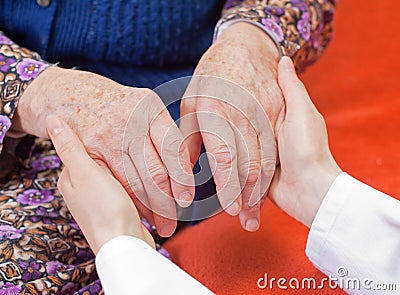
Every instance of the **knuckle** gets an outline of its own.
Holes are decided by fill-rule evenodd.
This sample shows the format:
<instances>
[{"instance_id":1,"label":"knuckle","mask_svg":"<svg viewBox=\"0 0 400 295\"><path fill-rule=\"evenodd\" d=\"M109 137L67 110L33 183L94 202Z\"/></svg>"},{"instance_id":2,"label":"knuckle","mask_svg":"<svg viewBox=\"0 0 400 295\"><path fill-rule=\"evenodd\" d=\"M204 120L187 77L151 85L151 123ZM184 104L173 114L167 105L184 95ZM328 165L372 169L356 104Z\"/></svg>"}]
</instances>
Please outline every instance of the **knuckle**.
<instances>
[{"instance_id":1,"label":"knuckle","mask_svg":"<svg viewBox=\"0 0 400 295\"><path fill-rule=\"evenodd\" d=\"M148 88L143 88L141 89L142 93L142 97L150 98L148 99L153 101L152 102L154 101L152 100L160 100L160 97L152 90Z\"/></svg>"},{"instance_id":2,"label":"knuckle","mask_svg":"<svg viewBox=\"0 0 400 295\"><path fill-rule=\"evenodd\" d=\"M143 196L144 194L144 189L142 185L140 179L139 181L136 177L132 177L128 179L127 179L121 183L124 189L130 194L134 194L136 198L139 198Z\"/></svg>"},{"instance_id":3,"label":"knuckle","mask_svg":"<svg viewBox=\"0 0 400 295\"><path fill-rule=\"evenodd\" d=\"M226 166L230 166L233 164L232 163L236 157L236 150L235 148L224 145L221 145L216 147L214 153L216 160L217 164L225 167Z\"/></svg>"},{"instance_id":4,"label":"knuckle","mask_svg":"<svg viewBox=\"0 0 400 295\"><path fill-rule=\"evenodd\" d=\"M260 178L261 170L261 163L256 161L250 161L246 166L247 175L246 183L252 185L256 184L259 178Z\"/></svg>"},{"instance_id":5,"label":"knuckle","mask_svg":"<svg viewBox=\"0 0 400 295\"><path fill-rule=\"evenodd\" d=\"M170 156L175 156L177 157L185 152L185 146L181 143L183 143L183 141L180 137L176 136L166 136L166 137L163 142L163 144L162 151L169 155Z\"/></svg>"},{"instance_id":6,"label":"knuckle","mask_svg":"<svg viewBox=\"0 0 400 295\"><path fill-rule=\"evenodd\" d=\"M220 99L216 97L210 97L204 96L206 97L200 97L203 99L200 99L198 104L199 108L199 110L203 111L207 111L213 114L216 113L217 113L223 109L224 109L224 105ZM212 117L209 118L212 119Z\"/></svg>"},{"instance_id":7,"label":"knuckle","mask_svg":"<svg viewBox=\"0 0 400 295\"><path fill-rule=\"evenodd\" d=\"M63 142L61 144L58 149L58 153L60 157L61 157L69 153L74 151L76 147L75 142L71 137L66 137L68 138L64 138Z\"/></svg>"},{"instance_id":8,"label":"knuckle","mask_svg":"<svg viewBox=\"0 0 400 295\"><path fill-rule=\"evenodd\" d=\"M166 171L162 166L158 165L149 168L149 172L153 181L157 184L160 185L160 184L164 184L170 180Z\"/></svg>"},{"instance_id":9,"label":"knuckle","mask_svg":"<svg viewBox=\"0 0 400 295\"><path fill-rule=\"evenodd\" d=\"M193 176L193 167L191 163L186 161L181 161L180 164L181 169L178 170L178 174L183 175L181 176L185 179L188 177L192 178Z\"/></svg>"},{"instance_id":10,"label":"knuckle","mask_svg":"<svg viewBox=\"0 0 400 295\"><path fill-rule=\"evenodd\" d=\"M265 177L265 175L270 175L274 173L276 166L276 159L266 158L264 159L262 159L261 164L262 169L262 173Z\"/></svg>"},{"instance_id":11,"label":"knuckle","mask_svg":"<svg viewBox=\"0 0 400 295\"><path fill-rule=\"evenodd\" d=\"M250 130L251 132L252 126L248 117L246 116L240 115L236 120L236 126L240 129L246 132L247 133L249 133Z\"/></svg>"}]
</instances>

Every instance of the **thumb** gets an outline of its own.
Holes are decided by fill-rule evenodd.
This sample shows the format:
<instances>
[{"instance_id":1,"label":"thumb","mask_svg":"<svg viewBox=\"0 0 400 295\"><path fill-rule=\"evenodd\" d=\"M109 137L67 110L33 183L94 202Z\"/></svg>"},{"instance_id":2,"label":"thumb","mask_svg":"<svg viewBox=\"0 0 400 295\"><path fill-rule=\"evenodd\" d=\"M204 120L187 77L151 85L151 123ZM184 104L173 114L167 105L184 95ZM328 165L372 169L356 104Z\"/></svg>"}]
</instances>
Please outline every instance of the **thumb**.
<instances>
[{"instance_id":1,"label":"thumb","mask_svg":"<svg viewBox=\"0 0 400 295\"><path fill-rule=\"evenodd\" d=\"M279 63L278 70L278 81L284 97L286 105L286 110L287 114L294 112L302 114L311 110L316 110L316 109L312 102L304 85L298 77L292 61L288 56L284 56Z\"/></svg>"},{"instance_id":2,"label":"thumb","mask_svg":"<svg viewBox=\"0 0 400 295\"><path fill-rule=\"evenodd\" d=\"M92 169L95 164L91 159L87 153L82 143L79 138L75 133L63 120L58 117L54 115L49 115L46 119L46 128L49 135L55 147L57 153L63 163L68 169L71 175L81 175L87 171L86 169Z\"/></svg>"}]
</instances>

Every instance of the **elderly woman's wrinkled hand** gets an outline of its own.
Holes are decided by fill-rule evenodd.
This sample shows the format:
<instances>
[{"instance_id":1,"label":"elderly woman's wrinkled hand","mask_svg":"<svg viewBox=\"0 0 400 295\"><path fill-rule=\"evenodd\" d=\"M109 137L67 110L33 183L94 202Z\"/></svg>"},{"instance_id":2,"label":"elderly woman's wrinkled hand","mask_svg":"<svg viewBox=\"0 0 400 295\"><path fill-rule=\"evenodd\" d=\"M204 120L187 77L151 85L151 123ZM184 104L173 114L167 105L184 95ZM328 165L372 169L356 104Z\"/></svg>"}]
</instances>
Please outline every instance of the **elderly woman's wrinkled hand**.
<instances>
[{"instance_id":1,"label":"elderly woman's wrinkled hand","mask_svg":"<svg viewBox=\"0 0 400 295\"><path fill-rule=\"evenodd\" d=\"M183 206L188 206L194 197L194 182L188 150L179 131L160 98L153 92L147 89L127 87L92 73L51 67L43 72L26 90L20 102L16 121L21 130L40 137L47 137L45 126L46 117L50 114L56 114L68 123L79 136L92 159L109 170L130 194L140 212L151 222L155 223L161 236L170 236L176 229L176 207L174 198ZM86 177L91 178L89 173Z\"/></svg>"},{"instance_id":2,"label":"elderly woman's wrinkled hand","mask_svg":"<svg viewBox=\"0 0 400 295\"><path fill-rule=\"evenodd\" d=\"M259 228L260 207L265 197L275 170L277 155L275 132L278 128L284 114L284 104L282 95L277 82L277 68L279 57L279 51L274 43L265 32L253 25L245 23L237 23L226 29L205 54L198 65L181 105L181 129L187 140L191 155L192 162L196 161L200 151L200 146L203 141L214 172L214 177L220 202L225 210L232 215L239 215L242 226L249 231L255 231Z\"/></svg>"}]
</instances>

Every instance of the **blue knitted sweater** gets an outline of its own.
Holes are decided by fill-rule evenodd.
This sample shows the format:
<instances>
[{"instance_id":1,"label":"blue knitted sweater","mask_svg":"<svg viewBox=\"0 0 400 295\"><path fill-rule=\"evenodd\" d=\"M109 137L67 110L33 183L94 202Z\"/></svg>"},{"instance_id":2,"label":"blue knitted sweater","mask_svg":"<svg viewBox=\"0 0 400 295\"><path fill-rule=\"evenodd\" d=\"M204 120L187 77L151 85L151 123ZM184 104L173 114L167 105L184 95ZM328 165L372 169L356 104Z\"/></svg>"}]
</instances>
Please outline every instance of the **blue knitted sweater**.
<instances>
[{"instance_id":1,"label":"blue knitted sweater","mask_svg":"<svg viewBox=\"0 0 400 295\"><path fill-rule=\"evenodd\" d=\"M38 52L43 59L69 67L73 66L97 72L125 84L135 86L153 87L172 78L190 74L194 66L206 49L210 46L214 27L219 18L224 0L127 0L123 1L111 0L52 0L48 7L40 7L35 0L0 0L0 30L4 32L18 44Z\"/></svg>"}]
</instances>

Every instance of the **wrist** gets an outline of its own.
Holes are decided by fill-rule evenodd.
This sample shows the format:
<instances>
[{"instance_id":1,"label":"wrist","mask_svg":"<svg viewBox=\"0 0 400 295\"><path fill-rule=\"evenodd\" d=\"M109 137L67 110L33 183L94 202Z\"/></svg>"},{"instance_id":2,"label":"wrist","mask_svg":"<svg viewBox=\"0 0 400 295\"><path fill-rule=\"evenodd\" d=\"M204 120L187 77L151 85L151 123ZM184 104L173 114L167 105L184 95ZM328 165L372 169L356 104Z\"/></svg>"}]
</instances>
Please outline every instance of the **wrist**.
<instances>
[{"instance_id":1,"label":"wrist","mask_svg":"<svg viewBox=\"0 0 400 295\"><path fill-rule=\"evenodd\" d=\"M237 50L244 47L247 52L247 54L251 60L251 64L255 67L259 67L258 72L263 74L263 80L268 86L268 99L271 100L268 106L268 110L267 114L273 129L276 135L285 117L285 112L284 101L279 87L277 83L277 71L280 58L280 53L275 42L270 37L270 36L261 29L255 25L247 22L236 22L223 31L223 32L216 42L223 46L230 45Z\"/></svg>"},{"instance_id":2,"label":"wrist","mask_svg":"<svg viewBox=\"0 0 400 295\"><path fill-rule=\"evenodd\" d=\"M222 38L221 42L225 42L231 40L235 42L243 45L250 49L255 55L265 59L269 60L277 65L279 61L280 57L280 53L275 42L271 39L269 35L255 25L247 22L236 22L230 26L221 34L221 38L218 39L217 42Z\"/></svg>"},{"instance_id":3,"label":"wrist","mask_svg":"<svg viewBox=\"0 0 400 295\"><path fill-rule=\"evenodd\" d=\"M20 98L13 120L12 130L18 132L22 132L34 135L40 137L47 137L44 121L39 118L43 117L47 117L47 110L45 102L48 95L48 90L54 81L64 70L55 66L53 67L49 67L42 72L26 89Z\"/></svg>"},{"instance_id":4,"label":"wrist","mask_svg":"<svg viewBox=\"0 0 400 295\"><path fill-rule=\"evenodd\" d=\"M304 180L302 181L303 187L298 190L302 195L298 197L301 201L301 208L299 214L296 218L305 225L310 228L321 205L325 197L334 181L337 177L342 171L336 164L335 162L330 165L320 166L315 167L310 174L305 176Z\"/></svg>"},{"instance_id":5,"label":"wrist","mask_svg":"<svg viewBox=\"0 0 400 295\"><path fill-rule=\"evenodd\" d=\"M49 67L29 85L21 97L14 121L13 127L15 131L23 132L40 137L47 137L46 124L46 119L48 115L53 114L59 116L79 134L82 128L87 126L86 122L90 119L95 122L99 114L102 114L105 105L109 103L113 103L117 104L117 100L127 95L130 89L102 76L88 72L69 69L64 69L56 67Z\"/></svg>"},{"instance_id":6,"label":"wrist","mask_svg":"<svg viewBox=\"0 0 400 295\"><path fill-rule=\"evenodd\" d=\"M96 255L104 244L113 239L120 236L131 236L146 241L150 246L154 247L151 236L150 237L146 237L143 231L142 226L137 226L137 222L132 220L132 216L126 216L126 218L121 217L111 222L111 221L101 229L99 226L95 226L94 235L89 240L90 245L93 251Z\"/></svg>"}]
</instances>

